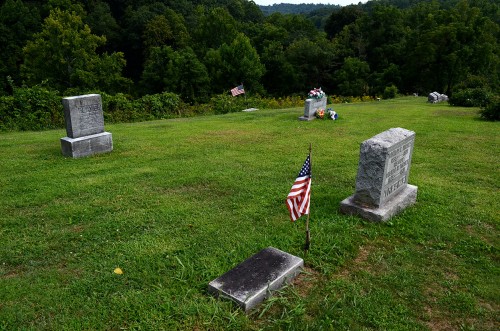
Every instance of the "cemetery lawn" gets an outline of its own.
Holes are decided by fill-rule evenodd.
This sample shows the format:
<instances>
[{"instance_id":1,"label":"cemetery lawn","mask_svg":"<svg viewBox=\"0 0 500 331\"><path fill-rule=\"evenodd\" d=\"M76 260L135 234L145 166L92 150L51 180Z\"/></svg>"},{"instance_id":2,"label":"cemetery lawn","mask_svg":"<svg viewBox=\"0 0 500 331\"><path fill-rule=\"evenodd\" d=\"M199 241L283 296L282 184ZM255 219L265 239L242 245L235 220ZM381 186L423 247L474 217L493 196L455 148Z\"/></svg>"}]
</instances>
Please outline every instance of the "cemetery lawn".
<instances>
[{"instance_id":1,"label":"cemetery lawn","mask_svg":"<svg viewBox=\"0 0 500 331\"><path fill-rule=\"evenodd\" d=\"M67 135L64 130L0 133L0 330L112 330L129 329L166 330L500 330L500 262L499 258L500 184L500 123L480 121L476 109L426 103L426 98L407 97L379 102L333 105L340 117L338 121L298 121L302 108L275 110L105 126L113 134L114 152L79 160L61 156L59 139ZM418 186L417 203L386 223L372 223L338 213L340 201L353 194L361 142L392 127L402 127L417 132L409 183ZM215 299L206 293L209 282L268 245L306 259L305 273L247 315L226 300ZM311 209L312 248L306 257L302 252L305 219L290 223L284 201L307 155L310 141L312 145L313 187ZM113 273L119 267L124 274Z\"/></svg>"}]
</instances>

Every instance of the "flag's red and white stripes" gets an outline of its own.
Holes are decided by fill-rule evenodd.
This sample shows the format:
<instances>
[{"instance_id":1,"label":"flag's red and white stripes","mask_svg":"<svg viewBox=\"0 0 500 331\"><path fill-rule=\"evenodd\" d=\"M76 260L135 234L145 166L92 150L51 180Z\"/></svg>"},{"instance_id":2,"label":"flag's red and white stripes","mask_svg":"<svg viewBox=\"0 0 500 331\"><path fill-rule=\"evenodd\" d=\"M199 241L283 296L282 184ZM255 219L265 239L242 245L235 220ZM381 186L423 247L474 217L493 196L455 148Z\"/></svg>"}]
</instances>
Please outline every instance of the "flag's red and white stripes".
<instances>
[{"instance_id":1,"label":"flag's red and white stripes","mask_svg":"<svg viewBox=\"0 0 500 331\"><path fill-rule=\"evenodd\" d=\"M290 217L293 222L303 215L309 214L311 187L310 164L310 157L308 156L299 174L294 183L288 196L286 201L287 207L290 213Z\"/></svg>"},{"instance_id":2,"label":"flag's red and white stripes","mask_svg":"<svg viewBox=\"0 0 500 331\"><path fill-rule=\"evenodd\" d=\"M243 85L240 85L236 87L232 89L231 88L231 93L233 97L241 94L244 94L245 92Z\"/></svg>"}]
</instances>

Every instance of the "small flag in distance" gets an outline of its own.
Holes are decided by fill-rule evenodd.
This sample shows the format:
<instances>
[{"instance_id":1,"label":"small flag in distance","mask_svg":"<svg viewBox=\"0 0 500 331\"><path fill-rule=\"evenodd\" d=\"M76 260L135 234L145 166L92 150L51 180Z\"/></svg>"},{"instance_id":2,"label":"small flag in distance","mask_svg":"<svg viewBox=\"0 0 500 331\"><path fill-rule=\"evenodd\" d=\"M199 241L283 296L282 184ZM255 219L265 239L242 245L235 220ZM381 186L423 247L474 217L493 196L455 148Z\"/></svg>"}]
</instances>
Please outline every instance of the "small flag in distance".
<instances>
[{"instance_id":1,"label":"small flag in distance","mask_svg":"<svg viewBox=\"0 0 500 331\"><path fill-rule=\"evenodd\" d=\"M245 93L245 91L243 85L240 85L236 87L232 89L231 88L231 92L232 96L237 96L237 95Z\"/></svg>"},{"instance_id":2,"label":"small flag in distance","mask_svg":"<svg viewBox=\"0 0 500 331\"><path fill-rule=\"evenodd\" d=\"M309 214L310 199L311 189L311 176L310 155L309 155L303 165L300 171L298 176L295 181L288 196L286 201L287 207L290 213L290 218L292 222L295 221L303 215L305 214Z\"/></svg>"}]
</instances>

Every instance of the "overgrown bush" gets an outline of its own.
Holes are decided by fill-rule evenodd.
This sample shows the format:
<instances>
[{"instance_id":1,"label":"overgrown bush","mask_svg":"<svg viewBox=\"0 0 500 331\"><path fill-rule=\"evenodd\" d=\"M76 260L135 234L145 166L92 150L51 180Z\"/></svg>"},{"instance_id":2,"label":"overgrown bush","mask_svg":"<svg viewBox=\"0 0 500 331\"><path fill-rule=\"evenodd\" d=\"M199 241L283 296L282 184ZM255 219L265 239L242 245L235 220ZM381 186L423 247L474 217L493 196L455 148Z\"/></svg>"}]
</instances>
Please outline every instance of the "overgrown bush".
<instances>
[{"instance_id":1,"label":"overgrown bush","mask_svg":"<svg viewBox=\"0 0 500 331\"><path fill-rule=\"evenodd\" d=\"M31 88L14 88L12 96L6 96L0 97L0 129L5 130L19 130L23 131L30 130L40 130L58 128L64 127L64 120L63 109L60 96L58 96L58 92L35 86Z\"/></svg>"},{"instance_id":2,"label":"overgrown bush","mask_svg":"<svg viewBox=\"0 0 500 331\"><path fill-rule=\"evenodd\" d=\"M454 92L453 95L449 98L449 102L451 106L474 107L481 107L485 106L488 102L489 98L492 96L488 89L484 88L467 88Z\"/></svg>"},{"instance_id":3,"label":"overgrown bush","mask_svg":"<svg viewBox=\"0 0 500 331\"><path fill-rule=\"evenodd\" d=\"M135 100L129 95L119 93L112 95L97 91L91 91L90 93L100 94L102 98L104 119L106 123L132 122L177 117L214 114L223 114L242 111L247 108L272 109L278 109L296 107L303 107L305 98L297 95L279 98L266 98L258 95L234 97L228 94L223 94L212 97L209 103L198 105L189 105L183 102L178 94L166 92L145 96ZM39 130L57 128L64 128L64 114L61 100L63 96L59 96L57 91L52 91L42 87L34 87L32 88L14 88L13 96L0 96L0 130ZM374 99L367 96L357 97L328 96L328 103L338 103L370 101Z\"/></svg>"},{"instance_id":4,"label":"overgrown bush","mask_svg":"<svg viewBox=\"0 0 500 331\"><path fill-rule=\"evenodd\" d=\"M304 101L305 99L299 96L291 96L279 98L265 98L258 95L249 97L240 96L236 97L226 94L221 94L211 98L209 107L212 113L217 114L223 114L240 111L248 108L269 109L276 109L296 107L300 107L304 105Z\"/></svg>"},{"instance_id":5,"label":"overgrown bush","mask_svg":"<svg viewBox=\"0 0 500 331\"><path fill-rule=\"evenodd\" d=\"M139 99L134 102L135 107L143 117L144 120L153 119L172 118L170 117L182 116L180 108L181 102L180 97L176 94L167 92L163 92L163 93L151 95L146 95Z\"/></svg>"},{"instance_id":6,"label":"overgrown bush","mask_svg":"<svg viewBox=\"0 0 500 331\"><path fill-rule=\"evenodd\" d=\"M500 120L500 95L495 95L490 98L488 103L483 107L481 108L480 112L480 116L485 119L487 120L496 121Z\"/></svg>"},{"instance_id":7,"label":"overgrown bush","mask_svg":"<svg viewBox=\"0 0 500 331\"><path fill-rule=\"evenodd\" d=\"M0 96L0 130L4 131L5 130L11 130L16 128L15 119L12 115L13 115L14 103L14 96Z\"/></svg>"},{"instance_id":8,"label":"overgrown bush","mask_svg":"<svg viewBox=\"0 0 500 331\"><path fill-rule=\"evenodd\" d=\"M389 86L385 87L383 94L383 99L392 99L396 97L398 92L398 90L396 86L394 85Z\"/></svg>"},{"instance_id":9,"label":"overgrown bush","mask_svg":"<svg viewBox=\"0 0 500 331\"><path fill-rule=\"evenodd\" d=\"M103 106L103 110L104 118L105 122L117 123L118 122L130 122L139 119L139 114L135 113L131 97L121 93L117 93L116 95L109 95L105 93L101 93L102 100Z\"/></svg>"},{"instance_id":10,"label":"overgrown bush","mask_svg":"<svg viewBox=\"0 0 500 331\"><path fill-rule=\"evenodd\" d=\"M101 93L103 101L103 109L105 121L114 123L123 122L132 122L168 118L181 116L182 103L179 96L173 93L163 92L163 93L151 95L146 95L139 99L133 100L131 96L120 93L112 96L105 93Z\"/></svg>"}]
</instances>

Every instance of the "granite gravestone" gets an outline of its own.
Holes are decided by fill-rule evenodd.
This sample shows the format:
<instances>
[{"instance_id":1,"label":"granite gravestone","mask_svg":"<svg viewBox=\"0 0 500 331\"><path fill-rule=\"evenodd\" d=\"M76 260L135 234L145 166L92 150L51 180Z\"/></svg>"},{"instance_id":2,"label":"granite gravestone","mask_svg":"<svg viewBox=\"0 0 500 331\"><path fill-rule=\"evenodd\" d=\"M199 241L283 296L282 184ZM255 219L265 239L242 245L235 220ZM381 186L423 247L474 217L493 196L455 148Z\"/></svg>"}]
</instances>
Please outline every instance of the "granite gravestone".
<instances>
[{"instance_id":1,"label":"granite gravestone","mask_svg":"<svg viewBox=\"0 0 500 331\"><path fill-rule=\"evenodd\" d=\"M61 138L62 155L76 158L113 151L112 134L104 131L104 122L101 97L99 94L90 94L88 95L76 96L63 98L62 103L63 103L67 137Z\"/></svg>"},{"instance_id":2,"label":"granite gravestone","mask_svg":"<svg viewBox=\"0 0 500 331\"><path fill-rule=\"evenodd\" d=\"M284 284L289 282L301 272L304 264L303 259L292 255L272 247L268 247L254 255L221 276L210 282L208 286L208 291L214 295L228 298L233 301L246 312L253 308L265 299L270 296L272 291L279 289Z\"/></svg>"},{"instance_id":3,"label":"granite gravestone","mask_svg":"<svg viewBox=\"0 0 500 331\"><path fill-rule=\"evenodd\" d=\"M414 143L415 137L415 132L400 128L392 128L377 135L363 142L360 147L360 154L355 193L341 202L340 210L344 213L358 215L372 221L385 221L416 202L417 187L408 184L408 180Z\"/></svg>"},{"instance_id":4,"label":"granite gravestone","mask_svg":"<svg viewBox=\"0 0 500 331\"><path fill-rule=\"evenodd\" d=\"M428 95L428 102L431 103L436 103L444 101L448 101L448 96L444 94L441 94L437 92L433 92Z\"/></svg>"},{"instance_id":5,"label":"granite gravestone","mask_svg":"<svg viewBox=\"0 0 500 331\"><path fill-rule=\"evenodd\" d=\"M315 119L315 114L318 109L326 109L327 101L327 97L325 96L320 99L316 99L312 98L308 99L305 100L304 112L303 116L299 117L299 120L309 121Z\"/></svg>"}]
</instances>

